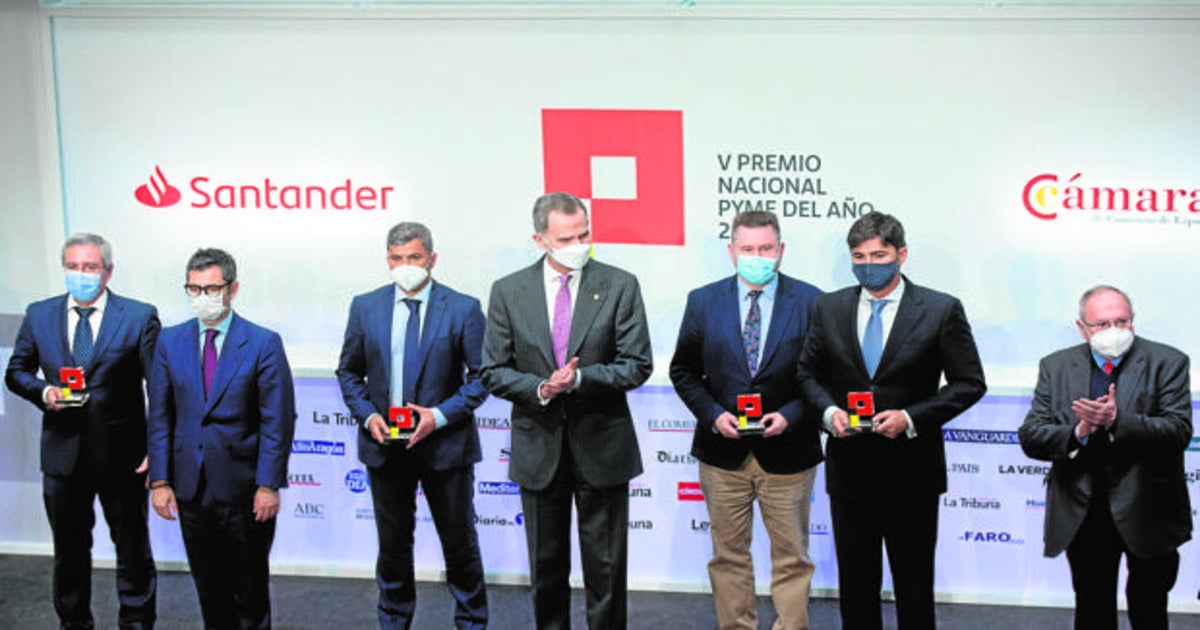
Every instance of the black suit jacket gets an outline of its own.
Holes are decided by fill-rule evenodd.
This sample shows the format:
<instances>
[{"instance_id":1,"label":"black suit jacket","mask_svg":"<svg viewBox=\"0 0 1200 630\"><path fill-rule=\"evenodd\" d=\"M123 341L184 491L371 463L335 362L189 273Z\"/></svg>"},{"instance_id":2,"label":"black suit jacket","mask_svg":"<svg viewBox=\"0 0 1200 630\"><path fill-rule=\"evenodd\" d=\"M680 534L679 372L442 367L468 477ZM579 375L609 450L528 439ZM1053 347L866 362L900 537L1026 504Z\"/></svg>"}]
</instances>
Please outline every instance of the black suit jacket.
<instances>
[{"instance_id":1,"label":"black suit jacket","mask_svg":"<svg viewBox=\"0 0 1200 630\"><path fill-rule=\"evenodd\" d=\"M1048 476L1044 537L1046 557L1061 554L1074 537L1087 512L1089 499L1096 491L1088 457L1099 455L1095 449L1104 449L1108 481L1107 490L1115 525L1131 554L1142 558L1165 555L1191 538L1192 524L1183 455L1192 436L1192 411L1188 357L1174 348L1137 337L1122 361L1116 389L1117 419L1107 435L1095 433L1085 449L1072 436L1078 419L1070 406L1075 399L1088 398L1092 357L1086 343L1053 353L1041 361L1032 406L1019 432L1022 449L1032 458L1053 462Z\"/></svg>"},{"instance_id":2,"label":"black suit jacket","mask_svg":"<svg viewBox=\"0 0 1200 630\"><path fill-rule=\"evenodd\" d=\"M812 285L780 274L768 331L764 341L758 372L752 377L746 364L736 275L690 292L670 370L670 376L677 392L697 420L691 454L706 464L729 470L738 469L751 451L764 471L777 474L790 474L812 467L823 459L819 438L820 412L804 404L794 380L795 366L800 354L812 306L821 291ZM788 427L783 434L771 438L751 437L728 439L714 431L714 420L725 411L738 415L736 401L738 394L761 393L765 413L779 412L788 420Z\"/></svg>"},{"instance_id":3,"label":"black suit jacket","mask_svg":"<svg viewBox=\"0 0 1200 630\"><path fill-rule=\"evenodd\" d=\"M541 490L549 486L559 465L565 430L572 456L584 481L600 489L619 485L642 473L642 462L625 392L643 384L652 371L652 355L643 303L637 279L629 272L592 260L583 268L577 293L574 297L567 357L579 357L580 382L577 390L557 396L544 407L538 400L537 387L556 370L543 276L543 258L535 264L496 281L490 295L480 380L492 394L512 402L512 438L509 477L526 489Z\"/></svg>"},{"instance_id":4,"label":"black suit jacket","mask_svg":"<svg viewBox=\"0 0 1200 630\"><path fill-rule=\"evenodd\" d=\"M874 378L867 374L856 327L860 287L850 287L817 298L797 373L805 399L823 412L829 405L847 409L847 392L874 391L875 410L906 410L912 419L918 436L910 440L904 432L892 439L870 434L827 440L826 478L828 494L839 499L857 501L902 502L946 492L945 455L941 427L977 402L986 392L985 379L975 343L963 307L955 297L913 284L905 277L905 290ZM947 384L939 386L943 374Z\"/></svg>"},{"instance_id":5,"label":"black suit jacket","mask_svg":"<svg viewBox=\"0 0 1200 630\"><path fill-rule=\"evenodd\" d=\"M42 396L45 386L59 384L60 367L75 367L67 337L67 294L31 304L27 309L6 372L6 383L11 390L44 411L41 445L41 469L47 475L65 476L75 472L84 449L98 468L91 472L134 471L146 454L146 405L142 383L150 372L156 341L161 328L155 307L145 303L121 297L109 291L102 321L96 337L92 362L85 369L85 382L91 399L81 407L48 412Z\"/></svg>"}]
</instances>

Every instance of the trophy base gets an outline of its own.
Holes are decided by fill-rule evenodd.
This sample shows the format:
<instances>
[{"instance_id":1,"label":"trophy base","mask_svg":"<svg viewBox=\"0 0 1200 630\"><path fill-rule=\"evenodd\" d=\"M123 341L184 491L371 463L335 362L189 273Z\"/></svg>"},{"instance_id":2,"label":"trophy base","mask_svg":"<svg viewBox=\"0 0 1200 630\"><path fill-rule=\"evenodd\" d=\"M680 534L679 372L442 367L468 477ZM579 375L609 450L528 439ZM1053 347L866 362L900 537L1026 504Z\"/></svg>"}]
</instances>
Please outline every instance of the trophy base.
<instances>
[{"instance_id":1,"label":"trophy base","mask_svg":"<svg viewBox=\"0 0 1200 630\"><path fill-rule=\"evenodd\" d=\"M56 403L61 407L67 407L74 408L83 406L90 398L90 394L86 393L76 393L60 399Z\"/></svg>"},{"instance_id":2,"label":"trophy base","mask_svg":"<svg viewBox=\"0 0 1200 630\"><path fill-rule=\"evenodd\" d=\"M765 432L765 428L761 425L756 426L752 425L745 427L740 427L736 430L739 436L762 436Z\"/></svg>"},{"instance_id":3,"label":"trophy base","mask_svg":"<svg viewBox=\"0 0 1200 630\"><path fill-rule=\"evenodd\" d=\"M389 442L405 442L409 441L415 432L415 430L402 430L394 428L390 429L390 430L387 438Z\"/></svg>"},{"instance_id":4,"label":"trophy base","mask_svg":"<svg viewBox=\"0 0 1200 630\"><path fill-rule=\"evenodd\" d=\"M845 432L850 434L869 433L874 433L874 427L870 422L860 424L857 426L848 426L845 430Z\"/></svg>"}]
</instances>

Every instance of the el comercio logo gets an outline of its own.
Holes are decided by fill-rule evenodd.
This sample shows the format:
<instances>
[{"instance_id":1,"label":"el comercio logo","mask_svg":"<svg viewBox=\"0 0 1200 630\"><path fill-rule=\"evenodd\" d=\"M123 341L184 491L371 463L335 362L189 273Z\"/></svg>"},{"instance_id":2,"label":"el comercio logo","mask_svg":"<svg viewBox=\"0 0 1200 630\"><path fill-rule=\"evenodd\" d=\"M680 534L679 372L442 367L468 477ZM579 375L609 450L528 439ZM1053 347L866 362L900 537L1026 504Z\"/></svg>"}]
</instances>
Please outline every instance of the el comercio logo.
<instances>
[{"instance_id":1,"label":"el comercio logo","mask_svg":"<svg viewBox=\"0 0 1200 630\"><path fill-rule=\"evenodd\" d=\"M1061 211L1116 211L1146 213L1166 212L1171 213L1186 211L1200 214L1200 188L1137 188L1107 185L1093 185L1084 178L1082 173L1077 172L1064 179L1053 173L1043 173L1030 178L1023 187L1022 198L1025 209L1036 218L1044 220L1055 220Z\"/></svg>"},{"instance_id":2,"label":"el comercio logo","mask_svg":"<svg viewBox=\"0 0 1200 630\"><path fill-rule=\"evenodd\" d=\"M287 182L267 176L260 180L240 181L221 181L205 175L198 175L188 179L189 207L196 208L298 210L387 210L396 187L363 185L348 177L338 180L332 186L327 182ZM172 206L180 202L183 196L180 190L169 183L161 168L156 165L147 183L136 188L134 195L139 202L149 207L160 208Z\"/></svg>"},{"instance_id":3,"label":"el comercio logo","mask_svg":"<svg viewBox=\"0 0 1200 630\"><path fill-rule=\"evenodd\" d=\"M542 115L545 191L566 191L589 201L593 238L598 243L684 245L683 159L682 112L677 110L632 110L544 109Z\"/></svg>"}]
</instances>

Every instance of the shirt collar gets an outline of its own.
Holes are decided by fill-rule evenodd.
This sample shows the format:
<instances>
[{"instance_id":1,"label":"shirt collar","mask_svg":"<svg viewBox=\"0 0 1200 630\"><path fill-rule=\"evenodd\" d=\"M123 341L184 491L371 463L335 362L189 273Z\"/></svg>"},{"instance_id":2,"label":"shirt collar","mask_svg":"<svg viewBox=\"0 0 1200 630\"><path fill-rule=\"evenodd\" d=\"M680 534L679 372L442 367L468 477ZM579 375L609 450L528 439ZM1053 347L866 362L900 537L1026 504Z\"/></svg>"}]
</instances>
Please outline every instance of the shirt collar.
<instances>
[{"instance_id":1,"label":"shirt collar","mask_svg":"<svg viewBox=\"0 0 1200 630\"><path fill-rule=\"evenodd\" d=\"M229 313L218 325L211 327L207 326L201 321L197 319L198 326L201 334L210 328L217 330L219 334L218 337L222 339L227 338L229 329L232 321L234 318L234 313L231 308Z\"/></svg>"},{"instance_id":2,"label":"shirt collar","mask_svg":"<svg viewBox=\"0 0 1200 630\"><path fill-rule=\"evenodd\" d=\"M107 287L102 290L96 300L88 308L93 308L92 315L96 315L102 313L105 309L108 296L108 290ZM76 307L82 307L73 297L71 297L68 293L67 306L68 310L72 310Z\"/></svg>"},{"instance_id":3,"label":"shirt collar","mask_svg":"<svg viewBox=\"0 0 1200 630\"><path fill-rule=\"evenodd\" d=\"M779 275L777 272L770 281L761 287L762 294L758 297L761 300L773 301L777 292L779 284ZM740 279L740 277L735 276L735 281L737 285L739 303L746 300L751 290L747 284Z\"/></svg>"},{"instance_id":4,"label":"shirt collar","mask_svg":"<svg viewBox=\"0 0 1200 630\"><path fill-rule=\"evenodd\" d=\"M431 291L434 281L431 279L423 288L414 295L410 296L405 293L399 286L393 283L394 291L394 302L399 303L405 299L414 299L424 304L428 304Z\"/></svg>"},{"instance_id":5,"label":"shirt collar","mask_svg":"<svg viewBox=\"0 0 1200 630\"><path fill-rule=\"evenodd\" d=\"M543 257L543 270L544 282L547 286L551 286L557 289L561 284L561 276L563 275L552 267L549 262L549 254ZM568 272L572 277L571 280L574 281L581 277L582 269L572 270Z\"/></svg>"},{"instance_id":6,"label":"shirt collar","mask_svg":"<svg viewBox=\"0 0 1200 630\"><path fill-rule=\"evenodd\" d=\"M1111 359L1107 359L1101 356L1089 347L1089 350L1097 367L1103 370L1105 362L1111 362L1114 369L1119 366L1125 355Z\"/></svg>"},{"instance_id":7,"label":"shirt collar","mask_svg":"<svg viewBox=\"0 0 1200 630\"><path fill-rule=\"evenodd\" d=\"M886 300L892 304L898 304L901 299L906 288L906 282L902 275L898 284L890 293L883 297L878 299ZM869 305L870 301L876 299L865 288L861 288L859 303Z\"/></svg>"}]
</instances>

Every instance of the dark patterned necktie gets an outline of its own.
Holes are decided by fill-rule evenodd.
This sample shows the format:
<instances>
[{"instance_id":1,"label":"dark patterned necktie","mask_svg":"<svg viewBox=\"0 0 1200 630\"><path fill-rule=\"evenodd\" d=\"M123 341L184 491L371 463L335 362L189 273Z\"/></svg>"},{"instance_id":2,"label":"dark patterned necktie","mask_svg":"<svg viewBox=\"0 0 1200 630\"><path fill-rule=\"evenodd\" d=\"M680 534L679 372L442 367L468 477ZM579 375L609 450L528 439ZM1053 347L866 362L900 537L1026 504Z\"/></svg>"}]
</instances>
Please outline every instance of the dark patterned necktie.
<instances>
[{"instance_id":1,"label":"dark patterned necktie","mask_svg":"<svg viewBox=\"0 0 1200 630\"><path fill-rule=\"evenodd\" d=\"M76 327L73 342L73 356L77 367L86 367L92 360L94 349L94 338L92 329L89 319L90 315L95 311L95 307L73 307L80 317Z\"/></svg>"},{"instance_id":2,"label":"dark patterned necktie","mask_svg":"<svg viewBox=\"0 0 1200 630\"><path fill-rule=\"evenodd\" d=\"M753 290L748 292L751 302L742 334L748 370L753 377L756 373L758 368L758 360L761 338L761 314L758 299L762 292L761 290Z\"/></svg>"}]
</instances>

